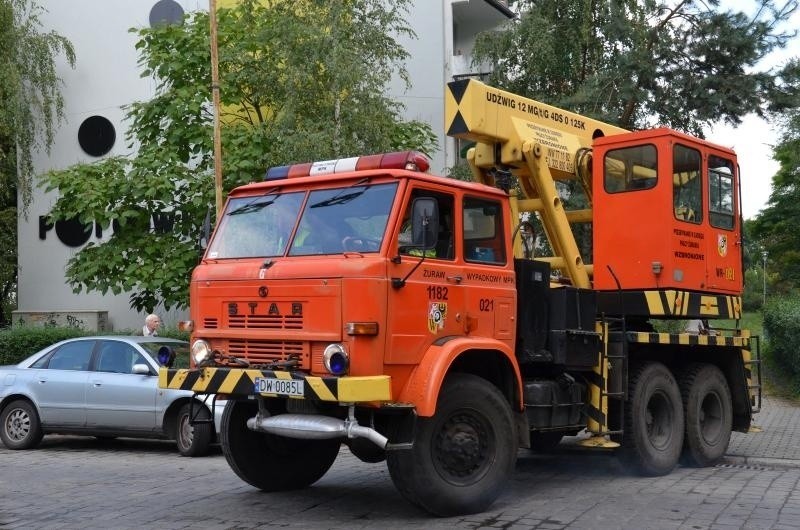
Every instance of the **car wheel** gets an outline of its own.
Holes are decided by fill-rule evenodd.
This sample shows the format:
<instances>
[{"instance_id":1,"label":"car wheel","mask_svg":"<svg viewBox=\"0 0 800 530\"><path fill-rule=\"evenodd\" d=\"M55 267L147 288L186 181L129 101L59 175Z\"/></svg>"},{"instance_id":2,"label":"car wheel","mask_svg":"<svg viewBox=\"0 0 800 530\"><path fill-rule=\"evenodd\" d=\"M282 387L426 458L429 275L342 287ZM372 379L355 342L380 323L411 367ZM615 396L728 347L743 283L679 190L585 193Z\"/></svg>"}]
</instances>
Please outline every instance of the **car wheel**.
<instances>
[{"instance_id":1,"label":"car wheel","mask_svg":"<svg viewBox=\"0 0 800 530\"><path fill-rule=\"evenodd\" d=\"M176 441L180 454L188 457L203 456L208 454L210 445L213 437L213 423L198 423L191 426L190 408L190 404L186 403L181 409L177 417ZM210 415L207 409L201 405L197 404L192 404L191 411L195 414L196 419L205 421L209 419Z\"/></svg>"},{"instance_id":2,"label":"car wheel","mask_svg":"<svg viewBox=\"0 0 800 530\"><path fill-rule=\"evenodd\" d=\"M482 512L490 506L509 482L515 466L517 451L517 435L510 404L496 387L486 380L472 374L453 374L447 378L442 386L434 416L418 420L413 447L407 450L388 451L387 458L390 475L398 491L410 502L436 515L447 516Z\"/></svg>"},{"instance_id":3,"label":"car wheel","mask_svg":"<svg viewBox=\"0 0 800 530\"><path fill-rule=\"evenodd\" d=\"M0 439L8 449L17 450L28 449L38 446L43 436L43 432L37 411L30 402L23 400L15 400L5 407L0 415Z\"/></svg>"},{"instance_id":4,"label":"car wheel","mask_svg":"<svg viewBox=\"0 0 800 530\"><path fill-rule=\"evenodd\" d=\"M338 455L341 443L339 439L310 440L289 438L251 430L247 426L247 421L258 413L257 403L245 401L228 401L222 418L221 431L221 444L223 453L230 467L241 479L255 487L267 492L280 491L304 488L319 480L330 468Z\"/></svg>"}]
</instances>

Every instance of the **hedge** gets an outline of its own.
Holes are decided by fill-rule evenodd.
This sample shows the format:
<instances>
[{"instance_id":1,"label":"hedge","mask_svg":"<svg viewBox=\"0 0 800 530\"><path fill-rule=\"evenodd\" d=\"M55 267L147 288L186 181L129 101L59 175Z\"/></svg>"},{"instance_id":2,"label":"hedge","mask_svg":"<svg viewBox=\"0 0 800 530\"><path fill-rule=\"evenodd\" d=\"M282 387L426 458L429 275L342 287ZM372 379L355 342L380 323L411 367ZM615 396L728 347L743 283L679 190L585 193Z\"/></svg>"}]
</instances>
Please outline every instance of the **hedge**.
<instances>
[{"instance_id":1,"label":"hedge","mask_svg":"<svg viewBox=\"0 0 800 530\"><path fill-rule=\"evenodd\" d=\"M46 347L59 341L75 337L95 335L130 335L135 333L131 330L123 330L115 332L102 332L88 331L72 327L20 327L0 331L0 365L12 365L20 362L29 356ZM159 336L188 340L188 333L173 329L163 329L159 331Z\"/></svg>"},{"instance_id":2,"label":"hedge","mask_svg":"<svg viewBox=\"0 0 800 530\"><path fill-rule=\"evenodd\" d=\"M766 305L763 312L764 331L767 341L770 358L781 368L789 371L795 380L800 379L800 298L794 297L772 299Z\"/></svg>"}]
</instances>

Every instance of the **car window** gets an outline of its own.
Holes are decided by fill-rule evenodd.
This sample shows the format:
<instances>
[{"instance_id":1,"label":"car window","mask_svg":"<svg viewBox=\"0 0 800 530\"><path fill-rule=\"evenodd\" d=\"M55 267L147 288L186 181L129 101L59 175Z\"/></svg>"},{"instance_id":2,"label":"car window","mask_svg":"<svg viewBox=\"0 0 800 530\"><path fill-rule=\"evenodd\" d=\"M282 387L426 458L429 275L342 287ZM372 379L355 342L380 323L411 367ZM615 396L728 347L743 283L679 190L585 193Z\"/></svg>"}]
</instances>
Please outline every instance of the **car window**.
<instances>
[{"instance_id":1,"label":"car window","mask_svg":"<svg viewBox=\"0 0 800 530\"><path fill-rule=\"evenodd\" d=\"M89 364L95 341L78 341L65 344L61 346L50 356L46 368L50 369L73 370L84 371L89 369Z\"/></svg>"},{"instance_id":2,"label":"car window","mask_svg":"<svg viewBox=\"0 0 800 530\"><path fill-rule=\"evenodd\" d=\"M96 370L102 372L129 374L133 373L132 368L134 364L146 363L142 355L132 345L118 341L102 341L98 353Z\"/></svg>"}]
</instances>

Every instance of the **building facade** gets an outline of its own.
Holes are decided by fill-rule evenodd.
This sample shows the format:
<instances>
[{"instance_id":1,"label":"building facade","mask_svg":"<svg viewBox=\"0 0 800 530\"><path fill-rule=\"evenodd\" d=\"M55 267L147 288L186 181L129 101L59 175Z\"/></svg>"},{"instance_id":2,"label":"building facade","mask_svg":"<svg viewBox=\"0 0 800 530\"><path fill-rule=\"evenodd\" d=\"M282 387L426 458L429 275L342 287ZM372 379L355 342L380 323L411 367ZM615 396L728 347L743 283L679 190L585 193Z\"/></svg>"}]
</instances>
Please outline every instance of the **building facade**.
<instances>
[{"instance_id":1,"label":"building facade","mask_svg":"<svg viewBox=\"0 0 800 530\"><path fill-rule=\"evenodd\" d=\"M128 29L181 18L184 13L208 8L208 1L199 0L37 0L47 10L41 18L45 31L53 30L69 39L75 47L77 62L73 70L59 57L58 72L63 81L66 119L58 129L51 152L36 154L35 162L37 174L108 156L133 154L124 139L126 130L124 107L131 102L149 99L155 92L154 80L140 77L135 35ZM66 263L89 242L101 242L111 234L97 226L86 226L77 222L49 224L45 218L58 196L37 188L27 214L20 213L18 224L18 309L14 314L14 324L57 324L104 330L139 329L145 316L130 309L127 294L73 293L65 278ZM456 76L481 73L482 68L472 68L470 56L476 35L481 31L497 28L514 16L505 3L497 0L415 0L409 13L409 22L417 35L417 39L400 41L411 55L406 67L413 85L407 90L398 78L387 88L387 95L405 105L405 118L427 122L439 136L440 151L434 155L432 170L440 174L455 164L458 155L455 143L444 136L444 86ZM185 316L182 311L159 312L166 324L171 325Z\"/></svg>"}]
</instances>

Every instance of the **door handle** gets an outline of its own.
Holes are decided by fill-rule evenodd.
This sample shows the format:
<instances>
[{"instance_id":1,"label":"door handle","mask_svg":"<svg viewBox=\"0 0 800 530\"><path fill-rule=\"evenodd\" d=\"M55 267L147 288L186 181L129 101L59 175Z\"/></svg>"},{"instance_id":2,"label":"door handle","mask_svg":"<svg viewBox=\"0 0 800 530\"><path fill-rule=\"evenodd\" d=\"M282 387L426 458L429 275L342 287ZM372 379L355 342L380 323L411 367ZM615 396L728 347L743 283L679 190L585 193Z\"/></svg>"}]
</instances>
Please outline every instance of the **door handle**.
<instances>
[{"instance_id":1,"label":"door handle","mask_svg":"<svg viewBox=\"0 0 800 530\"><path fill-rule=\"evenodd\" d=\"M453 276L447 276L446 279L447 281L458 284L462 282L463 281L463 277L459 275L455 275Z\"/></svg>"}]
</instances>

